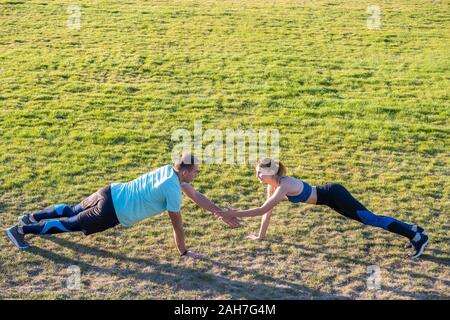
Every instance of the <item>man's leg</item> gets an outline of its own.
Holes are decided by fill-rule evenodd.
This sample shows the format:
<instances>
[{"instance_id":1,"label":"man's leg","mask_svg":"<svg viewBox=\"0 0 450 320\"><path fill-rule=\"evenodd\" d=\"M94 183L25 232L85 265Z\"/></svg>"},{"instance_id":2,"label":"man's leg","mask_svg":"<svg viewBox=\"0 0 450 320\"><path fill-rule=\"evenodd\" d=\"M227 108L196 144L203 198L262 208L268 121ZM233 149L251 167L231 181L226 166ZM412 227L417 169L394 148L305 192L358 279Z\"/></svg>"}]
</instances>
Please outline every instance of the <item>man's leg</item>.
<instances>
[{"instance_id":1,"label":"man's leg","mask_svg":"<svg viewBox=\"0 0 450 320\"><path fill-rule=\"evenodd\" d=\"M66 204L56 204L56 205L48 207L41 211L33 214L29 214L29 220L33 223L37 223L42 220L60 218L67 217L69 218L75 216L80 213L83 209L80 204L74 205L75 206L70 206Z\"/></svg>"},{"instance_id":2,"label":"man's leg","mask_svg":"<svg viewBox=\"0 0 450 320\"><path fill-rule=\"evenodd\" d=\"M104 231L119 224L112 201L110 190L110 186L101 189L83 201L80 205L83 208L87 208L76 215L67 219L43 221L34 224L14 226L6 230L9 239L20 249L25 249L29 247L24 238L25 234L34 234L39 235L81 231L86 235Z\"/></svg>"},{"instance_id":3,"label":"man's leg","mask_svg":"<svg viewBox=\"0 0 450 320\"><path fill-rule=\"evenodd\" d=\"M71 232L82 231L79 221L78 216L73 217L61 220L55 220L43 221L39 223L35 224L25 225L17 225L13 227L6 229L6 233L8 237L14 244L17 248L22 249L27 249L29 245L25 240L25 234L35 234L39 235L48 234L52 234L66 232Z\"/></svg>"},{"instance_id":4,"label":"man's leg","mask_svg":"<svg viewBox=\"0 0 450 320\"><path fill-rule=\"evenodd\" d=\"M102 189L94 193L88 197L78 204L72 206L65 204L58 204L48 207L41 211L33 214L26 214L19 218L19 225L24 225L35 224L43 220L50 219L65 218L63 217L69 218L77 215L91 207L96 206L99 200L99 196L98 192Z\"/></svg>"},{"instance_id":5,"label":"man's leg","mask_svg":"<svg viewBox=\"0 0 450 320\"><path fill-rule=\"evenodd\" d=\"M19 227L19 231L23 234L55 234L59 233L83 231L83 233L87 235L103 231L113 227L119 224L113 205L110 193L110 187L108 186L99 190L75 207L86 208L86 209L71 217L66 219L41 221L40 223L22 226ZM64 210L68 211L67 206L59 210Z\"/></svg>"},{"instance_id":6,"label":"man's leg","mask_svg":"<svg viewBox=\"0 0 450 320\"><path fill-rule=\"evenodd\" d=\"M77 216L74 216L69 218L60 220L52 220L42 221L39 223L28 225L23 226L19 226L19 233L26 234L38 234L42 235L47 234L53 234L69 232L75 232L82 231L82 229Z\"/></svg>"}]
</instances>

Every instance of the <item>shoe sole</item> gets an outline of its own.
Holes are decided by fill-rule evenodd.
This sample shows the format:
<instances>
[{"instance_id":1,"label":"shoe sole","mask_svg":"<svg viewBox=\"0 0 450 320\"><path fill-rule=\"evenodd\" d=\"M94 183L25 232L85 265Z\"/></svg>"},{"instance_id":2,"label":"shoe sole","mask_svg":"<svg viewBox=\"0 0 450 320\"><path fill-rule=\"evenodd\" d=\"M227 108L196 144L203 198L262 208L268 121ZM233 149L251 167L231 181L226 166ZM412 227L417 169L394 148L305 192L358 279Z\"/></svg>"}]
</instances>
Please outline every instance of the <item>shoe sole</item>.
<instances>
[{"instance_id":1,"label":"shoe sole","mask_svg":"<svg viewBox=\"0 0 450 320\"><path fill-rule=\"evenodd\" d=\"M6 232L8 237L18 249L23 250L28 248L29 246L30 245L23 246L23 247L19 245L17 241L10 231L7 228Z\"/></svg>"},{"instance_id":2,"label":"shoe sole","mask_svg":"<svg viewBox=\"0 0 450 320\"><path fill-rule=\"evenodd\" d=\"M417 258L421 255L422 255L423 252L425 248L429 242L429 237L426 242L422 245L418 253L412 257L412 259L416 259Z\"/></svg>"}]
</instances>

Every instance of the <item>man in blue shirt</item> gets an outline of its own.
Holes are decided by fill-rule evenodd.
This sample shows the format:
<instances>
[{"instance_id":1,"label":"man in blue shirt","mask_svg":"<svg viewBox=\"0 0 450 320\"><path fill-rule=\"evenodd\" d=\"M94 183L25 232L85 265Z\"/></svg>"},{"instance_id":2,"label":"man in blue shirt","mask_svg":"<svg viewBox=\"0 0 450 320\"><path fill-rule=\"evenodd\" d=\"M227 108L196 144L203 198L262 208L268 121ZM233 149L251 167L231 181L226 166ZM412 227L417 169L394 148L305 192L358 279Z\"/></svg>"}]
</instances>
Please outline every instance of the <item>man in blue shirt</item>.
<instances>
[{"instance_id":1,"label":"man in blue shirt","mask_svg":"<svg viewBox=\"0 0 450 320\"><path fill-rule=\"evenodd\" d=\"M125 227L130 227L140 221L167 210L173 226L175 242L181 255L196 258L200 256L186 249L184 237L184 232L181 214L181 206L182 192L201 207L213 213L222 210L205 196L193 188L189 183L197 176L199 163L192 154L184 154L175 160L174 165L166 165L145 174L127 183L114 183L100 189L77 205L71 206L64 204L58 204L47 208L40 212L32 214L26 214L19 218L19 224L6 230L9 239L20 249L25 249L30 246L25 240L25 234L51 234L82 231L86 235L88 235L106 230L120 224ZM236 218L219 218L232 227L239 227L240 221Z\"/></svg>"}]
</instances>

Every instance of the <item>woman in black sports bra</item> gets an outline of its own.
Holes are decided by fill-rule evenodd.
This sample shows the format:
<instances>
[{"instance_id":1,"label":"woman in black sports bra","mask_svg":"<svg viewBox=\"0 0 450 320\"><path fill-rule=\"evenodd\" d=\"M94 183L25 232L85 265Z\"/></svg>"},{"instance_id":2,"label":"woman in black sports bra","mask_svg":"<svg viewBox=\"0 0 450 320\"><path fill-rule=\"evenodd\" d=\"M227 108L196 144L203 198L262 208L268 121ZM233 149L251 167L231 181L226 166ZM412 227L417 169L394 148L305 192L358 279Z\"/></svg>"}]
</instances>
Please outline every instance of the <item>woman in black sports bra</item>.
<instances>
[{"instance_id":1,"label":"woman in black sports bra","mask_svg":"<svg viewBox=\"0 0 450 320\"><path fill-rule=\"evenodd\" d=\"M250 239L256 240L260 240L264 239L266 234L273 208L284 199L295 203L302 202L311 204L324 205L349 218L360 222L367 225L378 227L397 234L407 237L409 241L408 245L414 247L415 251L411 258L416 258L422 254L429 240L424 229L416 225L411 225L388 216L380 216L376 215L364 207L359 201L354 198L346 188L337 183L331 183L316 187L310 185L304 181L291 176L286 176L286 169L282 163L268 158L259 160L256 166L256 175L260 183L268 185L267 199L261 207L238 211L229 209L229 211L217 212L216 215L224 217L239 217L263 216L261 224L260 231L258 236L250 236Z\"/></svg>"}]
</instances>

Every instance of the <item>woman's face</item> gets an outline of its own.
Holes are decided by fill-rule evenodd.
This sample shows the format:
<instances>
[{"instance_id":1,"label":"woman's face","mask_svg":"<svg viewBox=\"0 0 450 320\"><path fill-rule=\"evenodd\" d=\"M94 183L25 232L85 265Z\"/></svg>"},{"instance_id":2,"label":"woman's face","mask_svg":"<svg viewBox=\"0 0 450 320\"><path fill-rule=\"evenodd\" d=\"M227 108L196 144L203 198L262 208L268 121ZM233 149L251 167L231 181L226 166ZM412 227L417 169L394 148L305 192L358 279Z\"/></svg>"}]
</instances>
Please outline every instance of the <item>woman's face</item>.
<instances>
[{"instance_id":1,"label":"woman's face","mask_svg":"<svg viewBox=\"0 0 450 320\"><path fill-rule=\"evenodd\" d=\"M267 184L272 180L273 176L273 175L268 173L267 170L269 168L261 168L258 164L256 167L256 176L260 183Z\"/></svg>"}]
</instances>

